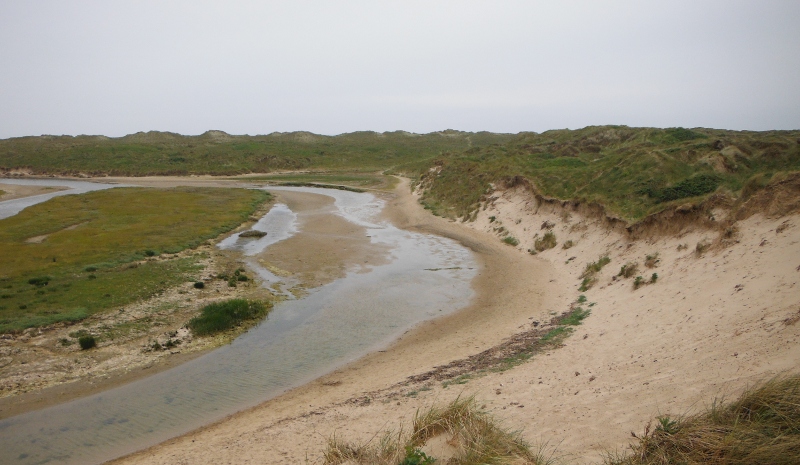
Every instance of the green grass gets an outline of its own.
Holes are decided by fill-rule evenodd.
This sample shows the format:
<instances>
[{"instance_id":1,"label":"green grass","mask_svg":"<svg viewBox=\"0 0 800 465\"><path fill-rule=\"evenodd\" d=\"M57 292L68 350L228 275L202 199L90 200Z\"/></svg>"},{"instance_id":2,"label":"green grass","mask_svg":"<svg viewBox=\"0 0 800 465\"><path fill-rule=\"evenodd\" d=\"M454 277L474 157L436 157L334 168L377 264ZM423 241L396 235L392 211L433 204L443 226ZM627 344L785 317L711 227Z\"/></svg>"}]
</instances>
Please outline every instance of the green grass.
<instances>
[{"instance_id":1,"label":"green grass","mask_svg":"<svg viewBox=\"0 0 800 465\"><path fill-rule=\"evenodd\" d=\"M0 295L0 332L12 332L62 321L78 321L97 312L155 296L180 283L196 280L199 257L178 257L164 255L158 260L145 261L150 253L173 253L192 248L241 224L268 196L255 190L197 188L159 189L119 188L79 195L62 196L28 208L14 216L0 221ZM49 235L39 243L26 242L30 237Z\"/></svg>"},{"instance_id":2,"label":"green grass","mask_svg":"<svg viewBox=\"0 0 800 465\"><path fill-rule=\"evenodd\" d=\"M461 151L472 147L504 142L511 139L512 135L447 131L418 135L400 131L383 133L358 132L333 136L325 136L302 132L249 136L234 136L210 131L200 136L186 136L163 132L138 133L118 138L95 136L57 136L25 137L0 140L0 169L25 168L38 174L51 173L66 175L79 173L140 176L145 175L177 175L200 174L233 175L248 173L266 173L281 170L302 170L353 171L361 173L372 173L400 165L431 159L447 151Z\"/></svg>"},{"instance_id":3,"label":"green grass","mask_svg":"<svg viewBox=\"0 0 800 465\"><path fill-rule=\"evenodd\" d=\"M271 304L259 301L251 301L243 299L234 299L226 301L214 303L207 305L201 309L201 314L189 321L188 326L196 336L205 336L223 332L249 321L256 321L260 320L268 313L271 308Z\"/></svg>"}]
</instances>

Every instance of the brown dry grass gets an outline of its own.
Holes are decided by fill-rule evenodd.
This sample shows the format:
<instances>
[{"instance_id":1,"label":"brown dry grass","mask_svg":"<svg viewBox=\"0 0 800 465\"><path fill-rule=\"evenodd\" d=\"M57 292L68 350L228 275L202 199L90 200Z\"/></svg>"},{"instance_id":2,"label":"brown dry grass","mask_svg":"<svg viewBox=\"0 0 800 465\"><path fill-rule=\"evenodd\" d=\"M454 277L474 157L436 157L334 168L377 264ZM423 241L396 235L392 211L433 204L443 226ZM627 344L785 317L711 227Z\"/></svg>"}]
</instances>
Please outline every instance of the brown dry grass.
<instances>
[{"instance_id":1,"label":"brown dry grass","mask_svg":"<svg viewBox=\"0 0 800 465\"><path fill-rule=\"evenodd\" d=\"M750 389L735 401L724 405L716 401L706 412L682 417L661 416L655 428L648 424L643 435L638 436L627 455L608 457L606 465L657 465L678 463L690 465L695 464L743 465L748 464L800 464L800 374L786 377L775 378Z\"/></svg>"},{"instance_id":2,"label":"brown dry grass","mask_svg":"<svg viewBox=\"0 0 800 465\"><path fill-rule=\"evenodd\" d=\"M325 463L329 465L347 464L394 465L402 462L411 451L419 451L431 439L442 436L447 438L448 444L453 444L453 455L447 458L431 457L438 462L459 465L498 464L547 464L552 461L541 452L533 452L529 444L523 441L518 432L510 431L500 426L496 419L480 408L473 397L456 399L444 407L432 407L415 415L410 434L404 434L402 427L398 433L387 432L376 444L371 444L371 440L364 444L347 443L334 438L329 441L327 449L324 453Z\"/></svg>"}]
</instances>

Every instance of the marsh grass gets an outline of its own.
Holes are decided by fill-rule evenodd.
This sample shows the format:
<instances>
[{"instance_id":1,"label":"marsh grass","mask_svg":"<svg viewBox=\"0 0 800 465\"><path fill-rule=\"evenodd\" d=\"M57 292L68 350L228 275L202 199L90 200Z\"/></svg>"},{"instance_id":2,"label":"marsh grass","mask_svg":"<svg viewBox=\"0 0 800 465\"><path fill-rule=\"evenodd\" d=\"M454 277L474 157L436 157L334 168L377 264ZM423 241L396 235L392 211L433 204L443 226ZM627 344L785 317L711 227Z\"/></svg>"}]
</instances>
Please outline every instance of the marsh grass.
<instances>
[{"instance_id":1,"label":"marsh grass","mask_svg":"<svg viewBox=\"0 0 800 465\"><path fill-rule=\"evenodd\" d=\"M0 310L0 332L12 332L62 321L78 321L94 313L158 295L173 286L191 280L200 268L198 264L201 254L184 257L165 256L148 259L147 250L160 250L174 253L195 247L241 224L268 197L264 192L241 189L154 189L118 188L85 194L62 196L28 208L14 216L0 221L0 286L9 304ZM27 237L49 235L42 243L25 243Z\"/></svg>"},{"instance_id":2,"label":"marsh grass","mask_svg":"<svg viewBox=\"0 0 800 465\"><path fill-rule=\"evenodd\" d=\"M605 465L664 465L678 463L692 465L796 464L800 462L800 375L773 378L748 390L738 398L730 402L716 400L707 411L692 415L659 417L655 427L648 423L643 434L635 435L636 440L628 453L611 455L605 460Z\"/></svg>"},{"instance_id":3,"label":"marsh grass","mask_svg":"<svg viewBox=\"0 0 800 465\"><path fill-rule=\"evenodd\" d=\"M187 326L196 336L207 336L226 331L250 321L259 321L268 313L272 306L269 302L253 301L242 299L231 299L231 300L209 304L201 309L200 315L190 320Z\"/></svg>"}]
</instances>

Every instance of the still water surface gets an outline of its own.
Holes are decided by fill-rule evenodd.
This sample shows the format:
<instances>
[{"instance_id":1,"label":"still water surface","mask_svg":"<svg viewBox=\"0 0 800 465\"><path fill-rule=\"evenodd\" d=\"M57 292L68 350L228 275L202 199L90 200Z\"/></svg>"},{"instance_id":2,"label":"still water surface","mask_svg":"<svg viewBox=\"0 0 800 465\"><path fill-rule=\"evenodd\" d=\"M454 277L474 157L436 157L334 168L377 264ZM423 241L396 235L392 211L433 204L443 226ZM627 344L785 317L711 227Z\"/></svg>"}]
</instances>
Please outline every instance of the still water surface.
<instances>
[{"instance_id":1,"label":"still water surface","mask_svg":"<svg viewBox=\"0 0 800 465\"><path fill-rule=\"evenodd\" d=\"M372 350L385 346L416 323L451 312L467 305L473 294L469 284L476 272L474 259L468 251L453 241L440 237L403 231L376 218L384 202L370 194L295 187L299 191L319 193L335 197L336 214L367 228L371 240L390 246L392 259L388 264L376 266L366 273L349 273L346 277L311 291L306 297L278 303L264 322L227 345L168 371L101 393L49 408L0 421L0 462L13 464L72 463L88 464L99 463L160 442L276 396L288 389L305 383ZM285 206L259 226L282 228L284 239L294 233L292 212ZM238 238L221 243L222 247L237 248ZM247 254L258 253L255 248L249 249L241 243L241 250Z\"/></svg>"}]
</instances>

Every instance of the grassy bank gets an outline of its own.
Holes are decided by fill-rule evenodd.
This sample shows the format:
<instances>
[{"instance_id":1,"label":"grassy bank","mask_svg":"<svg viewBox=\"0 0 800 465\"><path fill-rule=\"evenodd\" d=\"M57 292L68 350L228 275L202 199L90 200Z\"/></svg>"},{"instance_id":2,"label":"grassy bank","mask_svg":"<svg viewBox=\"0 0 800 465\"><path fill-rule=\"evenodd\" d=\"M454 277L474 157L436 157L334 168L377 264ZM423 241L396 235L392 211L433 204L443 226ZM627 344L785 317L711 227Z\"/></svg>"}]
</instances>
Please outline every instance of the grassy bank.
<instances>
[{"instance_id":1,"label":"grassy bank","mask_svg":"<svg viewBox=\"0 0 800 465\"><path fill-rule=\"evenodd\" d=\"M269 196L262 191L235 189L186 188L171 189L118 188L79 195L62 196L28 208L14 216L0 221L0 323L0 332L18 331L27 327L44 325L60 321L76 321L97 312L156 295L170 287L194 278L200 268L197 263L200 257L177 257L173 254L196 246L238 226Z\"/></svg>"},{"instance_id":2,"label":"grassy bank","mask_svg":"<svg viewBox=\"0 0 800 465\"><path fill-rule=\"evenodd\" d=\"M705 129L662 129L603 126L572 130L549 131L541 134L523 133L506 143L447 153L432 163L425 161L399 168L415 176L428 189L422 199L427 208L441 216L469 218L494 185L518 176L529 179L543 195L556 198L600 203L622 218L635 221L673 204L699 200L718 190L735 195L749 195L785 172L800 170L800 131L741 132Z\"/></svg>"}]
</instances>

